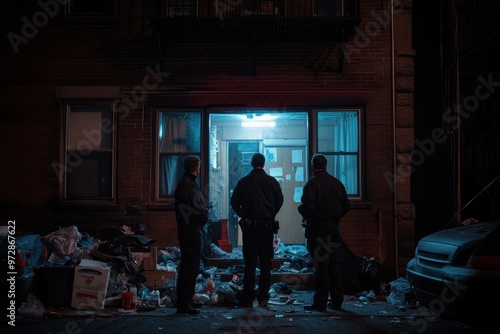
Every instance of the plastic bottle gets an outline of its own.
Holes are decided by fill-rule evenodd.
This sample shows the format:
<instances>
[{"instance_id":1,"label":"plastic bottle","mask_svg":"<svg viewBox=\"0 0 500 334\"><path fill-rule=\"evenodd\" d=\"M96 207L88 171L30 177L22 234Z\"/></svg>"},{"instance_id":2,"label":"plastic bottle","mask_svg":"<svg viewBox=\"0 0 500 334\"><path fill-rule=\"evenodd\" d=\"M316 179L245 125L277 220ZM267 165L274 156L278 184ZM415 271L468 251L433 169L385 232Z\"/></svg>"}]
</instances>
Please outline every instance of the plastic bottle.
<instances>
[{"instance_id":1,"label":"plastic bottle","mask_svg":"<svg viewBox=\"0 0 500 334\"><path fill-rule=\"evenodd\" d=\"M139 289L141 290L139 290L137 295L140 300L145 300L148 294L148 290L147 288L143 286L143 287Z\"/></svg>"},{"instance_id":2,"label":"plastic bottle","mask_svg":"<svg viewBox=\"0 0 500 334\"><path fill-rule=\"evenodd\" d=\"M132 304L134 307L136 306L138 301L137 296L137 287L133 285L131 285L129 291L132 292L133 296L132 294Z\"/></svg>"},{"instance_id":3,"label":"plastic bottle","mask_svg":"<svg viewBox=\"0 0 500 334\"><path fill-rule=\"evenodd\" d=\"M219 275L215 275L214 280L214 291L216 292L219 287L221 284L221 276Z\"/></svg>"},{"instance_id":4,"label":"plastic bottle","mask_svg":"<svg viewBox=\"0 0 500 334\"><path fill-rule=\"evenodd\" d=\"M157 307L159 307L161 303L160 298L160 294L159 290L153 290L152 295L153 293L154 300L157 305Z\"/></svg>"}]
</instances>

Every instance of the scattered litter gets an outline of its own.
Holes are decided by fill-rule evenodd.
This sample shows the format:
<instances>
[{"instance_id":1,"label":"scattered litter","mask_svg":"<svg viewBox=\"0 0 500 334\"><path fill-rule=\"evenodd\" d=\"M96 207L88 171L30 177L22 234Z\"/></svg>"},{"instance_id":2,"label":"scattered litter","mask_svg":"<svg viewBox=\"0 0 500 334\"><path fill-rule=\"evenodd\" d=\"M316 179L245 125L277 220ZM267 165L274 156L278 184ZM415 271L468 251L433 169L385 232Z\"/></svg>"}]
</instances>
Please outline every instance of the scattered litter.
<instances>
[{"instance_id":1,"label":"scattered litter","mask_svg":"<svg viewBox=\"0 0 500 334\"><path fill-rule=\"evenodd\" d=\"M19 315L30 318L34 318L41 317L44 315L45 311L44 307L42 303L35 295L29 294L28 293L27 300L23 302L22 302L20 307L18 311Z\"/></svg>"},{"instance_id":2,"label":"scattered litter","mask_svg":"<svg viewBox=\"0 0 500 334\"><path fill-rule=\"evenodd\" d=\"M122 314L135 314L136 312L136 310L134 309L118 309L118 313L119 312Z\"/></svg>"},{"instance_id":3,"label":"scattered litter","mask_svg":"<svg viewBox=\"0 0 500 334\"><path fill-rule=\"evenodd\" d=\"M359 301L365 302L369 302L376 301L376 296L374 291L372 290L368 291L364 291L355 295L357 296Z\"/></svg>"}]
</instances>

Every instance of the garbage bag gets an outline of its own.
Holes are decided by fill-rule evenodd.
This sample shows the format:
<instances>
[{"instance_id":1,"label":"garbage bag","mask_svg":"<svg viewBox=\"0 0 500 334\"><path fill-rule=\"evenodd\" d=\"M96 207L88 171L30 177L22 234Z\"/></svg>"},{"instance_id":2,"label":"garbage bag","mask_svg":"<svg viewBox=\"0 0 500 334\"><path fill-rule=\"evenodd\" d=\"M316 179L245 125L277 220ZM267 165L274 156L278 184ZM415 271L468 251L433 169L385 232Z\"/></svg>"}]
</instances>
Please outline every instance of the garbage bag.
<instances>
[{"instance_id":1,"label":"garbage bag","mask_svg":"<svg viewBox=\"0 0 500 334\"><path fill-rule=\"evenodd\" d=\"M21 305L18 310L18 314L21 316L32 318L42 317L43 316L45 312L44 307L42 303L36 296L32 294L28 294L26 301L21 303Z\"/></svg>"}]
</instances>

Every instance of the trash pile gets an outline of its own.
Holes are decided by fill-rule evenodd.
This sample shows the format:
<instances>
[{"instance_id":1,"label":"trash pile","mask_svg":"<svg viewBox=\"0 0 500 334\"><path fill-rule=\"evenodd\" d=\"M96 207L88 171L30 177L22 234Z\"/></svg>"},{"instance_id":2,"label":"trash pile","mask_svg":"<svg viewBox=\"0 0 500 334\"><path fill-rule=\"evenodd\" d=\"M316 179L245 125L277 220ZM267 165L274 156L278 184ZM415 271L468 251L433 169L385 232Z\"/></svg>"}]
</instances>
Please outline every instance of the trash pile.
<instances>
[{"instance_id":1,"label":"trash pile","mask_svg":"<svg viewBox=\"0 0 500 334\"><path fill-rule=\"evenodd\" d=\"M30 305L35 300L42 305L61 307L100 309L104 307L117 307L133 308L144 311L154 309L162 305L174 306L176 302L175 293L175 280L181 253L178 247L168 247L164 250L157 250L156 241L142 234L143 228L138 225L124 225L98 230L94 238L85 232L80 232L75 225L61 228L42 237L42 242L47 252L45 262L35 268L34 284L35 288L28 294ZM102 305L97 293L91 297L93 305L83 301L75 305L74 301L79 292L75 291L77 271L83 271L90 283L99 275L106 275L106 283L90 288L94 291L100 290L103 295ZM204 246L200 270L206 278L208 274L204 271L206 259L227 256L225 252L206 239L201 241ZM89 265L101 268L80 268L80 264L84 262ZM55 289L59 289L58 294L67 296L57 298L53 297ZM99 240L103 235L105 240ZM80 296L84 296L83 291Z\"/></svg>"},{"instance_id":2,"label":"trash pile","mask_svg":"<svg viewBox=\"0 0 500 334\"><path fill-rule=\"evenodd\" d=\"M76 226L61 228L42 237L43 243L47 249L48 258L42 268L36 271L48 277L40 281L30 299L31 304L38 297L49 306L100 309L104 307L119 307L135 310L139 312L155 310L159 307L176 307L176 277L181 255L179 247L173 246L162 249L156 249L156 241L144 235L142 225L123 225L98 231L94 237L85 232L80 232ZM200 268L192 304L230 306L235 305L242 293L244 265L240 248L236 248L229 254L213 243L208 229L203 229L201 244L202 252ZM344 257L343 267L346 294L359 295L359 300L372 301L374 296L386 293L384 287L389 280L390 274L386 267L376 260L358 257L351 253L345 244L342 244ZM108 274L106 286L98 286L103 294L102 304L89 305L85 302L75 305L72 301L78 293L73 285L74 272L85 261L93 265L103 264L108 270L101 271ZM312 273L313 265L305 245L283 245L277 237L275 241L275 259L282 259L280 266L272 270L276 273ZM272 284L270 304L283 305L294 302L290 295L294 289L283 282ZM51 283L52 288L60 289L68 298L59 298L55 302L48 297L51 293L42 290L49 280L54 280L54 275L64 276L66 289L61 288L61 283ZM210 259L221 258L232 259L236 257L241 261L227 268L208 267ZM68 273L52 270L56 268L68 268ZM393 304L395 295L391 294L388 299ZM58 277L59 281L64 278Z\"/></svg>"}]
</instances>

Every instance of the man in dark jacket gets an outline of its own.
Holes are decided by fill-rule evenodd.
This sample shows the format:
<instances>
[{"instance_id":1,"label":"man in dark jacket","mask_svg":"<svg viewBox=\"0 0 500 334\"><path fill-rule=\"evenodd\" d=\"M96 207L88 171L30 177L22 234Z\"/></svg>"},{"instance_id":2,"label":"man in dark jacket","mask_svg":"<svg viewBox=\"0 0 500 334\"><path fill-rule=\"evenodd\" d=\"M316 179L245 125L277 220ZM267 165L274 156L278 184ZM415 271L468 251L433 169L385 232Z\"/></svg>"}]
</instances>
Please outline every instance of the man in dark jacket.
<instances>
[{"instance_id":1,"label":"man in dark jacket","mask_svg":"<svg viewBox=\"0 0 500 334\"><path fill-rule=\"evenodd\" d=\"M207 208L205 204L205 200L196 182L196 179L200 172L200 161L197 157L189 156L184 159L184 173L177 186L174 194L175 198L175 209L178 232L178 236L181 258L177 282L177 313L196 315L200 311L191 307L191 301L195 291L196 279L200 270L201 246L201 230L207 221L208 217Z\"/></svg>"},{"instance_id":2,"label":"man in dark jacket","mask_svg":"<svg viewBox=\"0 0 500 334\"><path fill-rule=\"evenodd\" d=\"M250 173L239 180L233 191L230 203L236 214L240 217L239 224L242 230L243 252L245 267L243 281L243 295L238 305L244 307L252 307L255 296L254 291L256 267L259 260L260 268L259 288L257 298L259 305L263 307L268 306L272 261L274 257L273 241L277 228L275 218L283 203L283 194L279 182L264 171L265 159L264 155L257 153L252 156L251 164L253 169Z\"/></svg>"},{"instance_id":3,"label":"man in dark jacket","mask_svg":"<svg viewBox=\"0 0 500 334\"><path fill-rule=\"evenodd\" d=\"M301 200L302 204L297 208L307 223L306 228L307 248L314 264L314 273L315 291L312 305L305 305L304 310L326 311L329 292L331 298L330 309L340 310L344 299L340 261L342 257L340 253L341 236L338 225L340 220L350 209L350 203L344 185L336 178L327 172L327 158L319 153L312 157L313 175L304 186Z\"/></svg>"}]
</instances>

